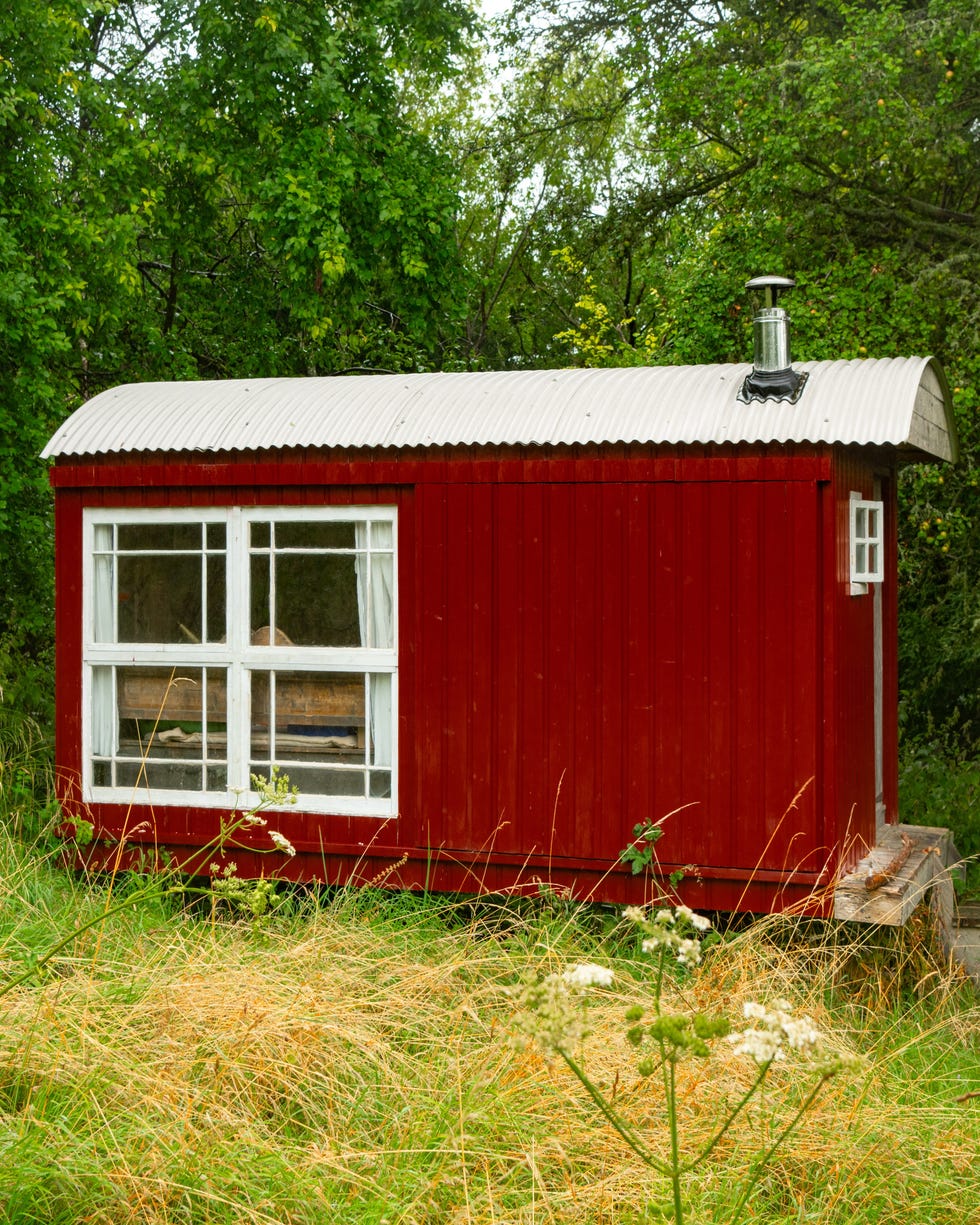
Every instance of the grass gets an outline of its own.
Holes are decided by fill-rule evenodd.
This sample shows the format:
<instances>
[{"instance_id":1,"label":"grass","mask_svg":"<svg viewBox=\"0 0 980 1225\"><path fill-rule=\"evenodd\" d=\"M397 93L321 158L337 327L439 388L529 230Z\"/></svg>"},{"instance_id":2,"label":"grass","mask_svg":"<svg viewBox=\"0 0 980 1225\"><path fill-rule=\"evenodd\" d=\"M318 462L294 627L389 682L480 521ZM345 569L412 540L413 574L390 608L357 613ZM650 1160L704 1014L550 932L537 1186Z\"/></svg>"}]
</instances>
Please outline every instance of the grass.
<instances>
[{"instance_id":1,"label":"grass","mask_svg":"<svg viewBox=\"0 0 980 1225\"><path fill-rule=\"evenodd\" d=\"M113 898L129 887L134 903L83 931L107 904L107 885L65 873L9 743L0 782L5 815L0 827L0 988L72 929L80 934L28 981L0 998L0 1221L15 1223L318 1223L334 1220L372 1225L510 1225L558 1222L618 1225L656 1220L666 1188L636 1163L564 1067L512 1042L515 984L586 958L614 968L615 987L596 993L581 1061L656 1149L666 1152L662 1094L654 1078L640 1079L623 1031L625 1007L650 992L645 966L625 925L609 912L488 900L466 903L373 891L292 898L260 926L204 908L138 897L139 880L115 882ZM671 983L671 1008L738 1013L743 1000L787 997L813 1017L839 1050L864 1055L868 1073L835 1079L760 1182L746 1219L767 1224L964 1225L980 1196L980 1063L980 1000L938 952L925 922L895 937L852 929L804 920L768 919L727 935L697 972ZM686 1188L691 1221L727 1222L749 1162L804 1090L798 1073L788 1064L773 1075L772 1091L745 1117ZM738 1096L751 1071L728 1051L680 1065L684 1143L708 1133L723 1101Z\"/></svg>"}]
</instances>

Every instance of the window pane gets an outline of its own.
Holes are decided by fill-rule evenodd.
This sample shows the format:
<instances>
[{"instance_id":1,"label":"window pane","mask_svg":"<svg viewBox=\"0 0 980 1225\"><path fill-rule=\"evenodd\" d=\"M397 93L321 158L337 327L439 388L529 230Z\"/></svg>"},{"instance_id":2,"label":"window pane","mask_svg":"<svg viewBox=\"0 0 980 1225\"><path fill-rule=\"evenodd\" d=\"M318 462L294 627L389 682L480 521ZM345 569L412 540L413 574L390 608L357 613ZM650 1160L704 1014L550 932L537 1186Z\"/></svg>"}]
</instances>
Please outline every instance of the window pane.
<instances>
[{"instance_id":1,"label":"window pane","mask_svg":"<svg viewBox=\"0 0 980 1225\"><path fill-rule=\"evenodd\" d=\"M200 550L202 546L202 525L199 521L187 523L167 523L123 524L118 525L118 550L123 551L147 551Z\"/></svg>"},{"instance_id":2,"label":"window pane","mask_svg":"<svg viewBox=\"0 0 980 1225\"><path fill-rule=\"evenodd\" d=\"M270 547L271 539L271 531L269 522L261 521L263 522L251 522L249 531L250 547L254 549L260 548L267 549Z\"/></svg>"},{"instance_id":3,"label":"window pane","mask_svg":"<svg viewBox=\"0 0 980 1225\"><path fill-rule=\"evenodd\" d=\"M353 522L323 520L325 521L280 521L276 523L276 549L355 549L355 526Z\"/></svg>"},{"instance_id":4,"label":"window pane","mask_svg":"<svg viewBox=\"0 0 980 1225\"><path fill-rule=\"evenodd\" d=\"M354 554L284 554L276 552L275 557L275 625L285 633L293 644L307 646L342 647L362 645L358 597L358 578Z\"/></svg>"},{"instance_id":5,"label":"window pane","mask_svg":"<svg viewBox=\"0 0 980 1225\"><path fill-rule=\"evenodd\" d=\"M376 798L391 798L391 776L390 771L377 771L375 770L370 772L370 796Z\"/></svg>"},{"instance_id":6,"label":"window pane","mask_svg":"<svg viewBox=\"0 0 980 1225\"><path fill-rule=\"evenodd\" d=\"M146 786L180 790L227 789L226 678L225 669L116 667L116 681L115 772L115 786ZM105 777L105 771L98 771L96 778ZM94 670L98 672L112 672L111 668Z\"/></svg>"},{"instance_id":7,"label":"window pane","mask_svg":"<svg viewBox=\"0 0 980 1225\"><path fill-rule=\"evenodd\" d=\"M146 667L116 668L117 682L117 703L120 726L138 723L142 734L157 724L157 734L179 726L185 732L200 732L206 722L212 731L223 730L226 722L226 682L224 669ZM128 727L129 734L135 734L135 728Z\"/></svg>"},{"instance_id":8,"label":"window pane","mask_svg":"<svg viewBox=\"0 0 980 1225\"><path fill-rule=\"evenodd\" d=\"M113 669L109 667L95 667L92 672L93 685L92 694L92 718L91 739L93 755L101 757L111 756L114 750L115 740L115 716L113 702Z\"/></svg>"},{"instance_id":9,"label":"window pane","mask_svg":"<svg viewBox=\"0 0 980 1225\"><path fill-rule=\"evenodd\" d=\"M390 767L392 763L392 694L391 675L383 673L370 676L371 716L371 740L373 764Z\"/></svg>"},{"instance_id":10,"label":"window pane","mask_svg":"<svg viewBox=\"0 0 980 1225\"><path fill-rule=\"evenodd\" d=\"M867 535L866 518L866 511L864 507L858 506L855 510L855 538L859 540L866 539Z\"/></svg>"},{"instance_id":11,"label":"window pane","mask_svg":"<svg viewBox=\"0 0 980 1225\"><path fill-rule=\"evenodd\" d=\"M146 788L188 791L200 791L204 789L201 764L192 762L147 760L143 761L119 761L116 766L116 785L137 788Z\"/></svg>"},{"instance_id":12,"label":"window pane","mask_svg":"<svg viewBox=\"0 0 980 1225\"><path fill-rule=\"evenodd\" d=\"M270 604L270 559L268 555L253 555L250 560L250 634L254 642L257 631L264 627L268 629L272 620L272 612ZM269 640L266 633L265 644Z\"/></svg>"},{"instance_id":13,"label":"window pane","mask_svg":"<svg viewBox=\"0 0 980 1225\"><path fill-rule=\"evenodd\" d=\"M226 525L223 523L208 523L206 526L206 532L207 548L210 550L224 550L226 546Z\"/></svg>"},{"instance_id":14,"label":"window pane","mask_svg":"<svg viewBox=\"0 0 980 1225\"><path fill-rule=\"evenodd\" d=\"M299 789L300 795L321 795L351 797L365 797L365 771L332 769L326 766L299 764L294 763L283 768L283 772L287 775L291 784ZM252 763L249 773L267 777L269 769L267 765Z\"/></svg>"},{"instance_id":15,"label":"window pane","mask_svg":"<svg viewBox=\"0 0 980 1225\"><path fill-rule=\"evenodd\" d=\"M393 524L389 521L376 521L371 523L371 548L376 549L393 549Z\"/></svg>"},{"instance_id":16,"label":"window pane","mask_svg":"<svg viewBox=\"0 0 980 1225\"><path fill-rule=\"evenodd\" d=\"M369 645L376 648L389 649L394 648L394 602L393 579L393 555L380 554L372 556L371 613L370 622L371 632Z\"/></svg>"},{"instance_id":17,"label":"window pane","mask_svg":"<svg viewBox=\"0 0 980 1225\"><path fill-rule=\"evenodd\" d=\"M862 576L867 575L866 546L864 543L857 543L855 551L855 569L857 575Z\"/></svg>"},{"instance_id":18,"label":"window pane","mask_svg":"<svg viewBox=\"0 0 980 1225\"><path fill-rule=\"evenodd\" d=\"M205 560L207 610L206 615L207 628L206 639L209 643L224 642L226 637L226 560L224 555L209 555Z\"/></svg>"},{"instance_id":19,"label":"window pane","mask_svg":"<svg viewBox=\"0 0 980 1225\"><path fill-rule=\"evenodd\" d=\"M172 643L181 641L200 642L202 637L202 560L200 555L173 555L119 556L118 592L119 609L118 620L119 641Z\"/></svg>"},{"instance_id":20,"label":"window pane","mask_svg":"<svg viewBox=\"0 0 980 1225\"><path fill-rule=\"evenodd\" d=\"M251 751L253 758L271 763L289 759L301 761L310 757L325 761L364 762L365 699L363 675L358 673L268 672L255 670L251 675L252 700Z\"/></svg>"}]
</instances>

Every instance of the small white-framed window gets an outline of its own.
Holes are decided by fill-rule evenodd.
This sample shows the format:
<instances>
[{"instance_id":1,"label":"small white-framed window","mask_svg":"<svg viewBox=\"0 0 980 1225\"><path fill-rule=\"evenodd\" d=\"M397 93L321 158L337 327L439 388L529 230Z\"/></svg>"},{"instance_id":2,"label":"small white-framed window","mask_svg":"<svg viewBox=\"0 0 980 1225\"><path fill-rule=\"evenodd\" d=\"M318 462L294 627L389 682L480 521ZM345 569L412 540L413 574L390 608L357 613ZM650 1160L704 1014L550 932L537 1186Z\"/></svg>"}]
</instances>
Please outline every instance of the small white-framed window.
<instances>
[{"instance_id":1,"label":"small white-framed window","mask_svg":"<svg viewBox=\"0 0 980 1225\"><path fill-rule=\"evenodd\" d=\"M882 582L884 578L884 506L882 501L865 499L860 493L851 492L849 502L849 530L850 590L852 595L866 594L869 584Z\"/></svg>"},{"instance_id":2,"label":"small white-framed window","mask_svg":"<svg viewBox=\"0 0 980 1225\"><path fill-rule=\"evenodd\" d=\"M397 646L396 513L393 507L93 509L85 513L83 577L83 789L90 800L128 802L144 793L152 803L234 807L252 793L251 778L278 768L299 788L303 810L360 815L393 815L396 810Z\"/></svg>"}]
</instances>

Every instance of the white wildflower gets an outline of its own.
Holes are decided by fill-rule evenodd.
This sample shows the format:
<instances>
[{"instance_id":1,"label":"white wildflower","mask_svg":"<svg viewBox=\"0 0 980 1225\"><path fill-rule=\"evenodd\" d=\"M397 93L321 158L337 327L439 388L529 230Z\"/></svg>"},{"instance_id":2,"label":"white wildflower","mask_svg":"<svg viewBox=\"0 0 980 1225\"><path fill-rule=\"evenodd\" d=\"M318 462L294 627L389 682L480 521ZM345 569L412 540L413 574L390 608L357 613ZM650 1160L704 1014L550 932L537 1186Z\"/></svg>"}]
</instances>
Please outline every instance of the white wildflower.
<instances>
[{"instance_id":1,"label":"white wildflower","mask_svg":"<svg viewBox=\"0 0 980 1225\"><path fill-rule=\"evenodd\" d=\"M269 836L276 848L283 852L290 857L295 856L296 852L294 847L286 837L277 830L269 830Z\"/></svg>"},{"instance_id":2,"label":"white wildflower","mask_svg":"<svg viewBox=\"0 0 980 1225\"><path fill-rule=\"evenodd\" d=\"M571 965L563 974L562 979L567 985L575 989L582 990L595 986L611 987L614 976L611 970L592 963Z\"/></svg>"},{"instance_id":3,"label":"white wildflower","mask_svg":"<svg viewBox=\"0 0 980 1225\"><path fill-rule=\"evenodd\" d=\"M690 923L695 930L701 932L705 932L711 929L712 925L711 921L707 917L697 913L692 913L690 919Z\"/></svg>"},{"instance_id":4,"label":"white wildflower","mask_svg":"<svg viewBox=\"0 0 980 1225\"><path fill-rule=\"evenodd\" d=\"M736 1054L749 1056L759 1065L786 1058L782 1049L782 1037L777 1031L765 1029L749 1029L738 1033L728 1034L728 1041L732 1043Z\"/></svg>"},{"instance_id":5,"label":"white wildflower","mask_svg":"<svg viewBox=\"0 0 980 1225\"><path fill-rule=\"evenodd\" d=\"M655 933L642 941L641 948L644 953L653 953L662 947L672 945L671 933L666 931L655 931Z\"/></svg>"},{"instance_id":6,"label":"white wildflower","mask_svg":"<svg viewBox=\"0 0 980 1225\"><path fill-rule=\"evenodd\" d=\"M673 911L669 909L661 909L653 916L653 922L660 925L665 925L672 926L675 920L675 916Z\"/></svg>"},{"instance_id":7,"label":"white wildflower","mask_svg":"<svg viewBox=\"0 0 980 1225\"><path fill-rule=\"evenodd\" d=\"M701 950L697 939L683 938L678 943L676 947L676 955L679 964L693 968L701 963Z\"/></svg>"},{"instance_id":8,"label":"white wildflower","mask_svg":"<svg viewBox=\"0 0 980 1225\"><path fill-rule=\"evenodd\" d=\"M516 993L522 1010L515 1020L522 1037L517 1043L522 1046L529 1040L536 1042L545 1052L561 1052L569 1054L579 1045L588 1032L586 1026L586 998L582 989L571 989L565 975L551 974L539 982L528 985Z\"/></svg>"},{"instance_id":9,"label":"white wildflower","mask_svg":"<svg viewBox=\"0 0 980 1225\"><path fill-rule=\"evenodd\" d=\"M627 906L623 912L623 918L632 922L643 922L645 918L645 914L642 907L632 906Z\"/></svg>"},{"instance_id":10,"label":"white wildflower","mask_svg":"<svg viewBox=\"0 0 980 1225\"><path fill-rule=\"evenodd\" d=\"M791 1006L787 1001L779 999L769 1008L755 1001L748 1001L743 1004L743 1015L748 1020L758 1022L757 1026L729 1036L729 1041L733 1043L736 1053L748 1055L760 1064L785 1059L784 1046L798 1052L807 1052L818 1048L824 1039L809 1016L794 1017L791 1013Z\"/></svg>"}]
</instances>

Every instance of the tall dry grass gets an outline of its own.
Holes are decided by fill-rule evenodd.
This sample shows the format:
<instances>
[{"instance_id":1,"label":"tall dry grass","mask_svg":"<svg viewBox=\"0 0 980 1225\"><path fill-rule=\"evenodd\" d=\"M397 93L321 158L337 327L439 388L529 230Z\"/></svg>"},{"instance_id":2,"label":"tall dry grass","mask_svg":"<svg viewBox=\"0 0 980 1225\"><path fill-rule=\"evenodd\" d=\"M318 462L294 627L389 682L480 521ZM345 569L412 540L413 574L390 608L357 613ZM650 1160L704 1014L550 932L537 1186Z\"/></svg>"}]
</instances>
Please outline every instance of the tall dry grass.
<instances>
[{"instance_id":1,"label":"tall dry grass","mask_svg":"<svg viewBox=\"0 0 980 1225\"><path fill-rule=\"evenodd\" d=\"M301 901L258 931L229 919L138 903L87 931L34 981L0 1000L0 1220L12 1222L361 1222L388 1223L623 1222L659 1219L653 1206L666 1195L597 1114L568 1070L510 1042L514 984L586 956L616 969L615 989L597 993L583 1063L656 1149L667 1152L662 1100L655 1079L641 1080L624 1036L623 1010L648 990L643 962L611 915L484 904L464 907L431 900L367 893ZM980 1100L963 1096L980 1087L980 1009L937 956L915 949L933 968L894 989L871 974L855 982L853 946L833 927L771 920L733 936L713 951L700 972L673 985L671 1008L737 1013L743 1000L788 996L812 1015L840 1049L867 1056L867 1076L836 1079L760 1183L748 1219L769 1222L967 1222L980 1197ZM725 1222L751 1161L805 1087L789 1065L686 1189L692 1221ZM682 1135L693 1145L751 1074L732 1054L682 1064ZM0 955L6 974L25 935L8 917ZM72 883L78 906L98 905L98 886ZM913 965L910 950L885 950L893 962ZM887 960L871 949L867 966Z\"/></svg>"}]
</instances>

